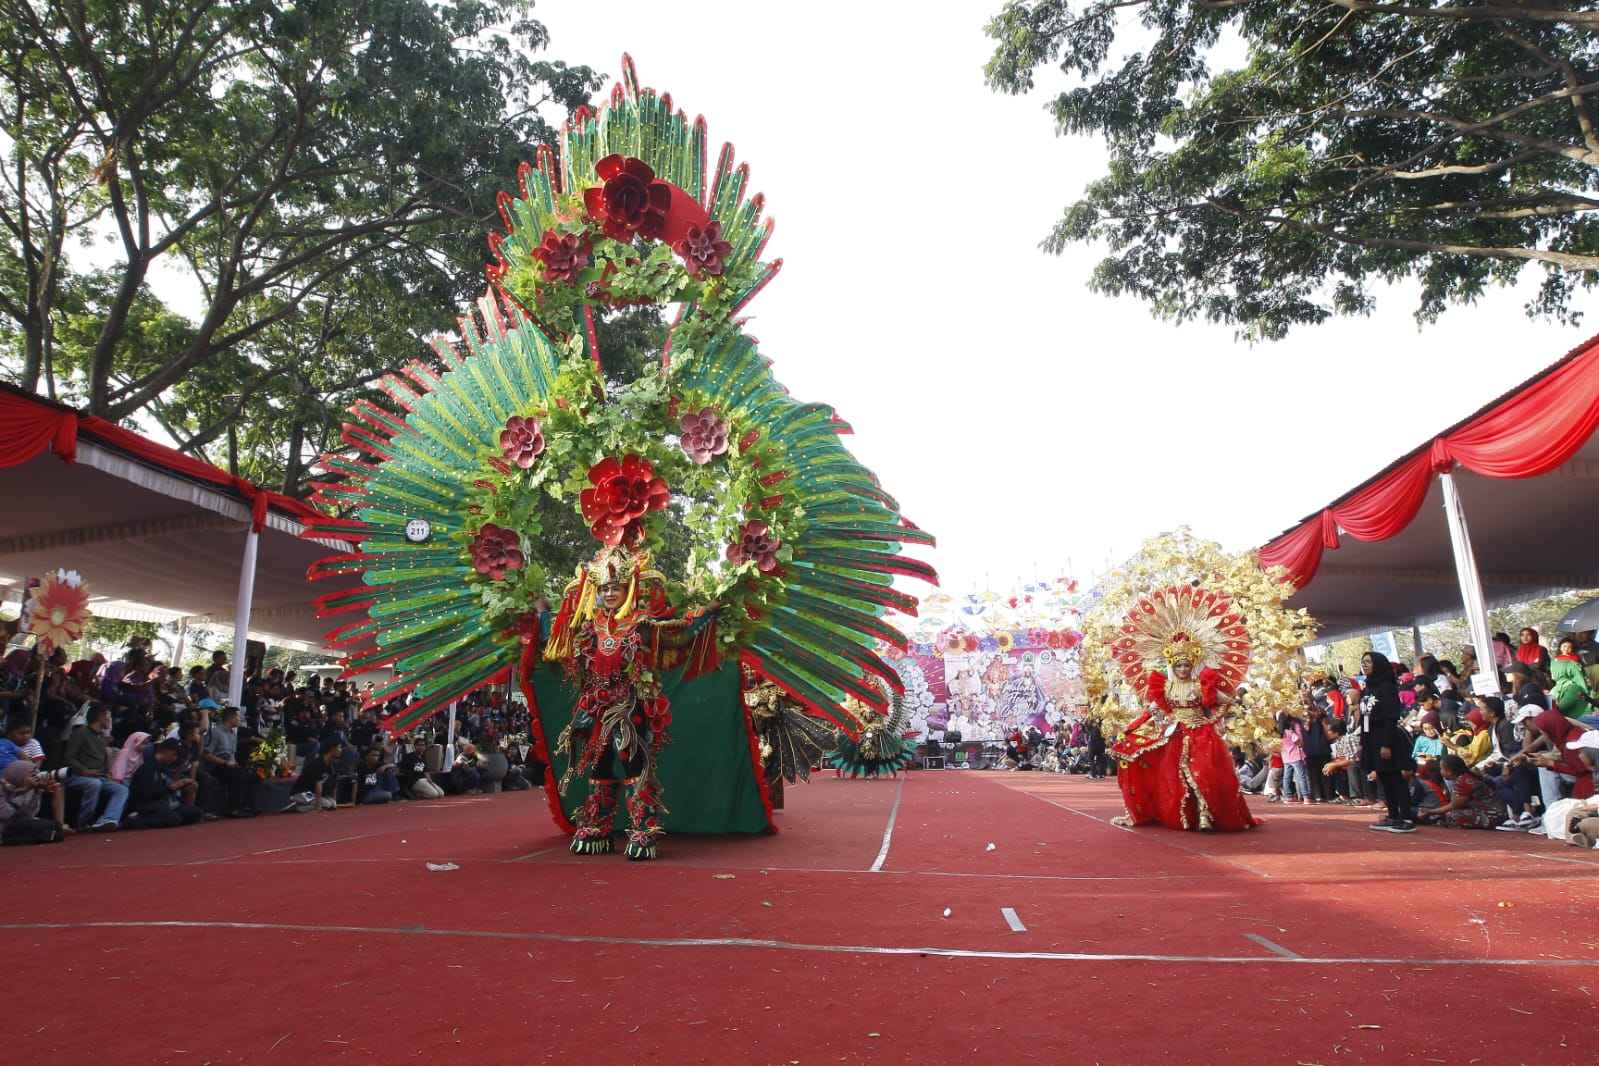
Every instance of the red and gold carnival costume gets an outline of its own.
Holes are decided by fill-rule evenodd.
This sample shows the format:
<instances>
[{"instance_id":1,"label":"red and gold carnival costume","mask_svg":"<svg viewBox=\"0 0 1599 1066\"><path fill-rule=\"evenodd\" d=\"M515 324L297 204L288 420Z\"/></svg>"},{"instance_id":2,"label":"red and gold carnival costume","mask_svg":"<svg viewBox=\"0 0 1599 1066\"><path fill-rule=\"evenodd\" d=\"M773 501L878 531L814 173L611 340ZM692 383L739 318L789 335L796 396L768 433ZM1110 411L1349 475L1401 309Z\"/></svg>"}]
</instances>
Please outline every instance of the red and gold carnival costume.
<instances>
[{"instance_id":1,"label":"red and gold carnival costume","mask_svg":"<svg viewBox=\"0 0 1599 1066\"><path fill-rule=\"evenodd\" d=\"M1245 830L1261 823L1249 813L1228 747L1219 731L1222 701L1238 682L1248 661L1248 634L1224 596L1186 587L1163 590L1143 599L1126 622L1116 643L1125 674L1152 707L1131 723L1110 750L1121 764L1118 774L1127 814L1115 822L1123 825L1158 824L1181 829ZM1152 668L1157 657L1171 674ZM1200 666L1198 678L1186 675Z\"/></svg>"},{"instance_id":2,"label":"red and gold carnival costume","mask_svg":"<svg viewBox=\"0 0 1599 1066\"><path fill-rule=\"evenodd\" d=\"M559 790L564 796L573 778L587 775L590 792L574 820L577 829L570 848L577 855L610 852L620 786L629 789L625 801L631 827L625 849L629 859L646 860L655 857L657 841L664 835L662 789L656 770L657 756L669 740L670 702L662 695L657 671L689 657L691 671L714 668L714 629L709 612L693 608L678 618L666 600L664 576L651 568L651 555L642 549L606 546L566 589L543 658L563 662L579 690L571 722L561 735L556 750L571 757ZM611 609L604 604L603 588L617 585L624 590L621 602Z\"/></svg>"}]
</instances>

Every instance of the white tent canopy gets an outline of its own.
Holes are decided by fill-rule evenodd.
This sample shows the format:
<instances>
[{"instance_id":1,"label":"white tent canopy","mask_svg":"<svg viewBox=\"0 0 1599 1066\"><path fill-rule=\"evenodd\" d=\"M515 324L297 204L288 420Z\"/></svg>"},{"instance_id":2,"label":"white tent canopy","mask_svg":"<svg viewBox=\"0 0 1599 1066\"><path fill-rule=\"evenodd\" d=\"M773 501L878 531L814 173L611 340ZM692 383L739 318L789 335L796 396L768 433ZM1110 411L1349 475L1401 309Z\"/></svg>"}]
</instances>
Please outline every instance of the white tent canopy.
<instances>
[{"instance_id":1,"label":"white tent canopy","mask_svg":"<svg viewBox=\"0 0 1599 1066\"><path fill-rule=\"evenodd\" d=\"M75 461L63 462L61 443L0 469L0 595L14 607L26 578L63 567L77 570L90 586L94 610L109 617L235 627L242 590L250 589L247 633L254 639L303 650L322 649L330 623L315 617L312 600L339 587L334 581L308 583L306 571L315 560L351 548L340 542L302 540L304 506L268 493L259 536L251 537L254 487L99 420L86 418L30 396L6 389L0 414L44 412L72 427L76 439L66 446ZM256 541L253 569L246 565L250 540Z\"/></svg>"}]
</instances>

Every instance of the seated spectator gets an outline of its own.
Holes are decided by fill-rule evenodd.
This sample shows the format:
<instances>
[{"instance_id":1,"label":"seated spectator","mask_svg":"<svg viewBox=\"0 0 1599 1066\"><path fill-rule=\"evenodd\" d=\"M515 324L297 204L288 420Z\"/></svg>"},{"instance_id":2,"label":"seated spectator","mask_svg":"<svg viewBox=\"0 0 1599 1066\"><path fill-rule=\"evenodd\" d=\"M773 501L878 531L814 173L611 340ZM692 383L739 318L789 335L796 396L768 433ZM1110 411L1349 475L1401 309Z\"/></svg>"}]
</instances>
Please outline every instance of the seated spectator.
<instances>
[{"instance_id":1,"label":"seated spectator","mask_svg":"<svg viewBox=\"0 0 1599 1066\"><path fill-rule=\"evenodd\" d=\"M1469 767L1474 767L1491 753L1493 739L1484 716L1479 708L1473 708L1466 716L1464 722L1465 728L1446 742L1446 747L1454 754L1460 757Z\"/></svg>"},{"instance_id":2,"label":"seated spectator","mask_svg":"<svg viewBox=\"0 0 1599 1066\"><path fill-rule=\"evenodd\" d=\"M130 787L130 827L141 829L161 829L194 824L202 820L204 812L197 806L183 801L180 797L188 783L173 772L182 752L182 744L177 739L166 739L156 744L151 754L135 770Z\"/></svg>"},{"instance_id":3,"label":"seated spectator","mask_svg":"<svg viewBox=\"0 0 1599 1066\"><path fill-rule=\"evenodd\" d=\"M356 770L355 798L358 805L381 804L403 798L394 766L384 763L381 748L369 747L362 754Z\"/></svg>"},{"instance_id":4,"label":"seated spectator","mask_svg":"<svg viewBox=\"0 0 1599 1066\"><path fill-rule=\"evenodd\" d=\"M420 799L438 799L444 795L444 790L429 778L426 767L426 740L420 736L413 738L411 749L399 755L398 774L402 788L413 798Z\"/></svg>"},{"instance_id":5,"label":"seated spectator","mask_svg":"<svg viewBox=\"0 0 1599 1066\"><path fill-rule=\"evenodd\" d=\"M47 784L36 772L31 760L15 759L0 772L0 845L25 845L58 842L65 837L64 827L58 822L39 817L42 789Z\"/></svg>"},{"instance_id":6,"label":"seated spectator","mask_svg":"<svg viewBox=\"0 0 1599 1066\"><path fill-rule=\"evenodd\" d=\"M463 745L460 754L455 761L451 771L450 780L452 789L456 792L474 794L481 793L482 769L475 745L469 742Z\"/></svg>"},{"instance_id":7,"label":"seated spectator","mask_svg":"<svg viewBox=\"0 0 1599 1066\"><path fill-rule=\"evenodd\" d=\"M1527 766L1512 767L1509 760L1521 750L1521 740L1515 725L1506 713L1503 700L1494 696L1473 697L1474 710L1480 712L1486 725L1489 742L1489 751L1473 768L1494 788L1509 809L1510 817L1496 828L1505 831L1527 831L1539 821L1529 807L1537 783L1535 772Z\"/></svg>"},{"instance_id":8,"label":"seated spectator","mask_svg":"<svg viewBox=\"0 0 1599 1066\"><path fill-rule=\"evenodd\" d=\"M291 703L293 716L287 721L284 727L285 740L299 761L307 761L317 756L321 749L317 728L312 718L311 705L302 698L296 697Z\"/></svg>"},{"instance_id":9,"label":"seated spectator","mask_svg":"<svg viewBox=\"0 0 1599 1066\"><path fill-rule=\"evenodd\" d=\"M1443 806L1449 799L1447 789L1438 774L1436 762L1419 763L1414 775L1409 782L1411 806L1414 811L1434 810Z\"/></svg>"},{"instance_id":10,"label":"seated spectator","mask_svg":"<svg viewBox=\"0 0 1599 1066\"><path fill-rule=\"evenodd\" d=\"M360 711L349 730L350 741L359 751L364 752L377 740L379 732L378 724L371 708L365 708Z\"/></svg>"},{"instance_id":11,"label":"seated spectator","mask_svg":"<svg viewBox=\"0 0 1599 1066\"><path fill-rule=\"evenodd\" d=\"M292 788L291 803L284 810L299 813L318 812L337 809L336 788L338 779L337 768L343 756L342 744L336 741L332 745L325 748L316 758L307 760Z\"/></svg>"},{"instance_id":12,"label":"seated spectator","mask_svg":"<svg viewBox=\"0 0 1599 1066\"><path fill-rule=\"evenodd\" d=\"M1430 712L1423 715L1420 725L1420 734L1413 743L1413 753L1418 763L1425 761L1430 762L1441 758L1445 750L1444 742L1439 730L1438 716Z\"/></svg>"},{"instance_id":13,"label":"seated spectator","mask_svg":"<svg viewBox=\"0 0 1599 1066\"><path fill-rule=\"evenodd\" d=\"M330 708L327 724L322 728L318 739L323 751L335 744L339 745L343 756L343 763L337 767L341 775L352 772L359 753L352 743L346 723L345 712L341 709Z\"/></svg>"},{"instance_id":14,"label":"seated spectator","mask_svg":"<svg viewBox=\"0 0 1599 1066\"><path fill-rule=\"evenodd\" d=\"M127 786L143 761L152 739L150 733L136 732L128 737L111 760L110 779Z\"/></svg>"},{"instance_id":15,"label":"seated spectator","mask_svg":"<svg viewBox=\"0 0 1599 1066\"><path fill-rule=\"evenodd\" d=\"M79 795L78 828L82 831L114 831L119 828L128 794L126 785L110 779L110 760L106 744L111 725L111 712L106 706L97 705L90 708L84 724L74 728L67 742L64 757L69 774L65 786ZM104 811L99 810L104 799Z\"/></svg>"},{"instance_id":16,"label":"seated spectator","mask_svg":"<svg viewBox=\"0 0 1599 1066\"><path fill-rule=\"evenodd\" d=\"M1359 767L1360 761L1360 739L1357 731L1350 730L1346 720L1328 717L1324 723L1326 731L1332 740L1333 757L1321 770L1331 781L1333 791L1338 801L1348 805L1362 804L1366 802L1360 783Z\"/></svg>"},{"instance_id":17,"label":"seated spectator","mask_svg":"<svg viewBox=\"0 0 1599 1066\"><path fill-rule=\"evenodd\" d=\"M1456 754L1445 754L1439 762L1438 770L1452 786L1452 794L1446 802L1436 808L1418 811L1417 821L1426 824L1435 824L1452 828L1483 829L1495 828L1507 819L1507 807L1493 786Z\"/></svg>"},{"instance_id":18,"label":"seated spectator","mask_svg":"<svg viewBox=\"0 0 1599 1066\"><path fill-rule=\"evenodd\" d=\"M502 782L502 789L506 791L514 791L530 789L532 784L528 774L528 768L523 746L512 743L507 746L505 753L508 766L506 775Z\"/></svg>"},{"instance_id":19,"label":"seated spectator","mask_svg":"<svg viewBox=\"0 0 1599 1066\"><path fill-rule=\"evenodd\" d=\"M257 813L252 804L252 794L257 778L249 768L242 764L239 749L240 727L240 713L236 707L223 710L221 720L211 728L206 737L203 757L206 771L216 778L226 797L228 818L252 818Z\"/></svg>"},{"instance_id":20,"label":"seated spectator","mask_svg":"<svg viewBox=\"0 0 1599 1066\"><path fill-rule=\"evenodd\" d=\"M172 771L186 783L182 794L183 802L198 806L203 811L202 820L210 821L219 818L212 810L217 791L217 780L204 769L204 741L199 722L189 721L179 724L176 738L181 746L179 756Z\"/></svg>"}]
</instances>

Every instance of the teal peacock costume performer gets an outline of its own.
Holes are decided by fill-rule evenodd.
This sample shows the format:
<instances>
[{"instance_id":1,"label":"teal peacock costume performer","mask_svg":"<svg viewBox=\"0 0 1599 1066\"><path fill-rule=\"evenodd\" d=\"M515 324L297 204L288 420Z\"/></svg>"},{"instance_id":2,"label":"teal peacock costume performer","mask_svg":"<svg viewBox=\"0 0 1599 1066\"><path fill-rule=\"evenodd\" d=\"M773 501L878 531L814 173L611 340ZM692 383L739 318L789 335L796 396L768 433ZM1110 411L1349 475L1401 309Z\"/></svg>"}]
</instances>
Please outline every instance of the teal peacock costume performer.
<instances>
[{"instance_id":1,"label":"teal peacock costume performer","mask_svg":"<svg viewBox=\"0 0 1599 1066\"><path fill-rule=\"evenodd\" d=\"M831 750L826 753L824 761L837 775L855 778L874 778L886 775L895 776L915 761L915 743L906 733L909 723L909 714L901 693L890 694L888 714L884 714L877 709L849 702L846 706L861 724L856 734L840 731Z\"/></svg>"},{"instance_id":2,"label":"teal peacock costume performer","mask_svg":"<svg viewBox=\"0 0 1599 1066\"><path fill-rule=\"evenodd\" d=\"M403 731L475 688L513 674L528 704L553 816L582 855L609 851L622 833L629 858L651 859L663 833L770 831L772 784L809 771L823 723L854 737L863 728L858 706L882 714L901 681L874 649L905 644L886 612L915 613L916 599L892 587L900 574L936 582L932 568L901 555L904 545L932 545L839 439L850 430L828 406L791 399L737 316L782 265L759 258L773 228L730 146L708 167L706 126L639 84L626 56L621 80L597 114L584 110L518 174L517 195L501 194L504 233L491 235L490 289L460 325L460 345L437 343L441 370L416 363L380 383L391 403L357 403L341 438L354 452L326 458L316 501L336 515L316 522L307 535L353 542L357 550L320 561L311 575L360 583L317 600L322 615L346 619L330 636L352 673L389 665L394 679L373 692L374 703L411 695L387 728ZM624 386L608 375L596 324L619 309L644 305L676 308L657 368ZM578 514L599 550L569 577L545 573L540 546L570 535ZM685 571L666 574L654 559L687 540ZM758 694L782 691L782 714Z\"/></svg>"}]
</instances>

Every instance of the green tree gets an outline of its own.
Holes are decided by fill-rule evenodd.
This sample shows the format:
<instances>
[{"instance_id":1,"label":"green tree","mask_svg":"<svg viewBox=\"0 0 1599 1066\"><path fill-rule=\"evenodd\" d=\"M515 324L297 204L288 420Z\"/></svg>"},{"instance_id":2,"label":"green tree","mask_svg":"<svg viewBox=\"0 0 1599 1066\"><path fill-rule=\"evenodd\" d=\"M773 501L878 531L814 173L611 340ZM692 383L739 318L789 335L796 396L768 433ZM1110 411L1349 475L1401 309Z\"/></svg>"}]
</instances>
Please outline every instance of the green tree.
<instances>
[{"instance_id":1,"label":"green tree","mask_svg":"<svg viewBox=\"0 0 1599 1066\"><path fill-rule=\"evenodd\" d=\"M97 0L0 0L0 227L0 304L9 372L22 387L85 403L91 413L116 420L151 410L188 450L201 454L222 439L290 489L327 433L329 404L349 401L381 370L423 355L426 334L448 329L465 296L482 291L483 233L496 193L552 131L536 109L547 102L572 109L600 84L589 69L531 58L548 41L527 0L317 0L312 2L159 0L133 5ZM161 306L148 287L157 262L180 268L193 281L199 308L192 322Z\"/></svg>"},{"instance_id":2,"label":"green tree","mask_svg":"<svg viewBox=\"0 0 1599 1066\"><path fill-rule=\"evenodd\" d=\"M1048 104L1059 134L1100 135L1110 150L1109 173L1090 184L1043 243L1053 253L1075 242L1104 241L1109 249L1090 282L1098 292L1139 296L1161 317L1226 322L1252 338L1281 339L1293 326L1371 310L1371 284L1412 276L1422 283L1418 320L1433 321L1450 303L1471 302L1491 283L1509 284L1529 262L1546 271L1527 312L1574 323L1573 294L1598 282L1599 135L1591 95L1599 91L1599 14L1586 5L1478 0L1436 5L1358 0L1032 0L1009 3L986 29L998 46L985 71L991 87L1015 94L1033 89L1035 69L1054 62L1076 82Z\"/></svg>"}]
</instances>

